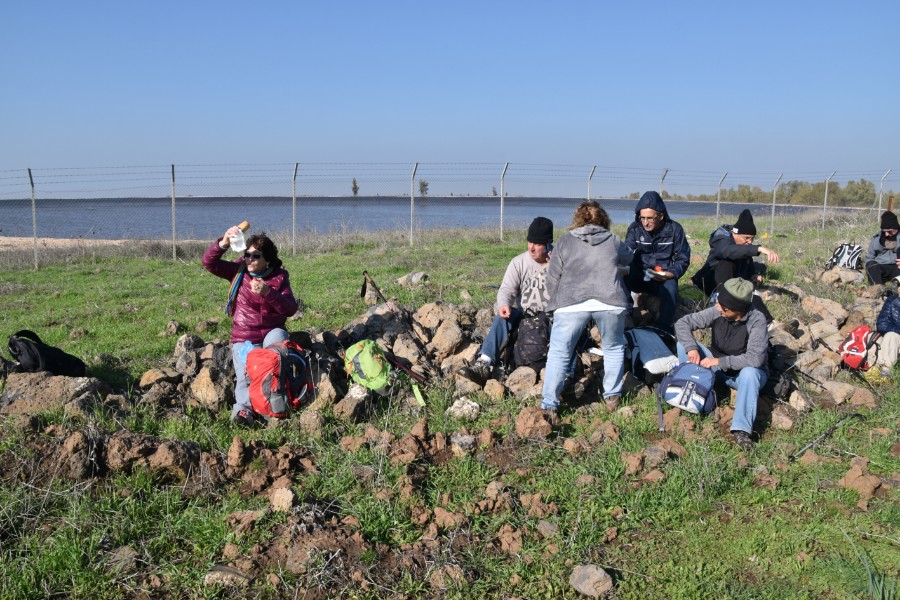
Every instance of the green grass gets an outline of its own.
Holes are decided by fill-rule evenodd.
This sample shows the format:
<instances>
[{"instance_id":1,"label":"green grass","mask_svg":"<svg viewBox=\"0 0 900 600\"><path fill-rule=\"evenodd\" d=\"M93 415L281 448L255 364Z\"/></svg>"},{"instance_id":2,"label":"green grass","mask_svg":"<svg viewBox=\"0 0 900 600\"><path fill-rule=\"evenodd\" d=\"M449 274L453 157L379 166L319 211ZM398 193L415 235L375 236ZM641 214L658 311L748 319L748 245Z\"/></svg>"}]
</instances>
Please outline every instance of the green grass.
<instances>
[{"instance_id":1,"label":"green grass","mask_svg":"<svg viewBox=\"0 0 900 600\"><path fill-rule=\"evenodd\" d=\"M359 435L365 428L327 416L323 438L308 439L291 425L248 432L234 429L224 416L193 409L164 415L138 404L123 415L98 413L81 421L59 414L44 415L36 433L11 421L0 422L0 455L6 467L0 480L0 598L116 598L146 595L192 598L237 596L284 597L316 584L329 597L435 596L426 575L408 573L391 579L377 571L386 558L421 540L424 531L411 520L412 505L468 513L461 529L441 532L434 565L460 565L468 580L441 593L450 598L494 597L575 598L567 577L575 564L596 563L614 574L615 598L886 598L895 589L900 567L900 511L894 490L870 500L866 511L857 508L857 494L837 486L854 455L870 457L870 472L887 479L900 470L900 461L890 452L897 435L870 435L875 427L895 432L900 414L900 385L880 389L877 410L864 411L865 419L849 421L815 448L818 454L840 460L804 466L786 458L842 417L842 411L818 409L798 419L792 431L766 430L756 450L745 458L716 432L683 441L688 456L663 464L664 482L641 485L626 474L620 453L638 451L657 439L655 403L647 394L628 399L636 414L630 420L615 416L621 439L571 457L556 437L542 442L518 441L512 434L514 417L534 399L492 401L475 393L484 411L475 423L462 424L443 414L453 400L452 390L434 385L427 390L428 406L418 415L393 402L380 405L369 422L401 437L424 415L432 432L495 430L509 461L493 462L483 453L427 467L427 477L410 499L399 494L407 477L382 451L366 448L347 454L337 443L343 435ZM32 479L23 465L41 458L28 452L27 439L40 437L53 446L53 427L111 432L121 428L165 438L196 441L205 452L226 452L235 433L275 448L287 443L309 450L319 473L301 476L294 490L306 501L328 504L341 517L355 517L370 548L356 566L378 585L361 586L320 554L305 577L286 576L277 587L260 578L251 591L233 592L204 586L203 577L231 541L247 556L255 544L266 542L283 517L271 514L252 534L237 540L226 523L228 513L266 506L265 498L242 498L230 487L193 493L144 471L78 483L54 477ZM198 261L203 248L184 246L177 262L151 252L134 257L85 252L34 271L0 267L0 331L33 328L48 342L84 358L91 372L127 392L145 370L170 357L176 337L162 334L171 319L192 331L197 324L219 318L218 326L200 336L226 339L231 328L222 311L228 284L206 273ZM291 330L336 330L366 310L358 292L366 268L387 295L412 308L433 300L462 303L464 289L475 307L490 307L507 262L524 248L524 232L510 233L504 243L486 230L424 233L413 248L402 233L310 241L306 256L284 257L295 293L305 301L305 317L288 323ZM761 241L779 252L785 262L769 271L772 279L847 303L854 293L808 280L840 240L864 242L871 227L864 221L829 222L827 231L818 231L818 214L778 222L775 230L791 232ZM493 480L503 482L515 500L511 510L477 515L470 512ZM539 519L518 503L520 495L539 493L558 510L543 517L560 529L553 539L536 535ZM131 546L140 555L135 573L112 571L107 557L118 547ZM694 254L705 255L712 219L685 221ZM494 542L507 524L523 532L522 549L516 557L503 554ZM594 415L563 413L565 433L589 436ZM394 284L394 279L417 269L429 273L429 283L410 291ZM779 320L801 315L799 306L785 301L770 307ZM757 487L753 482L763 470L778 480L776 488ZM375 471L371 484L353 473L362 465ZM610 527L619 528L615 540L603 541ZM697 417L698 432L707 421Z\"/></svg>"}]
</instances>

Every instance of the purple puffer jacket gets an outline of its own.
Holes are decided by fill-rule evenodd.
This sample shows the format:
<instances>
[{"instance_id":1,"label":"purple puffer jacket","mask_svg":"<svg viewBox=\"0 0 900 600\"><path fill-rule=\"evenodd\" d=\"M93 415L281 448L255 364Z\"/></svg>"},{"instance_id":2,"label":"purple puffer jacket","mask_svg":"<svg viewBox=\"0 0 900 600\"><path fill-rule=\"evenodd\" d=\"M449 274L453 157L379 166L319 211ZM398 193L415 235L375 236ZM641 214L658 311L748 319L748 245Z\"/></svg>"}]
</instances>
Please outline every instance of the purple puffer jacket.
<instances>
[{"instance_id":1,"label":"purple puffer jacket","mask_svg":"<svg viewBox=\"0 0 900 600\"><path fill-rule=\"evenodd\" d=\"M263 279L270 289L264 297L251 291L251 276L245 275L241 283L235 303L231 339L232 343L247 341L257 344L261 344L267 333L273 329L285 327L286 319L297 311L298 305L291 290L288 271L281 267ZM220 238L205 251L202 262L205 269L216 276L232 281L242 266L242 260L232 262L221 259L226 250L219 247ZM223 299L223 304L227 303L227 292Z\"/></svg>"}]
</instances>

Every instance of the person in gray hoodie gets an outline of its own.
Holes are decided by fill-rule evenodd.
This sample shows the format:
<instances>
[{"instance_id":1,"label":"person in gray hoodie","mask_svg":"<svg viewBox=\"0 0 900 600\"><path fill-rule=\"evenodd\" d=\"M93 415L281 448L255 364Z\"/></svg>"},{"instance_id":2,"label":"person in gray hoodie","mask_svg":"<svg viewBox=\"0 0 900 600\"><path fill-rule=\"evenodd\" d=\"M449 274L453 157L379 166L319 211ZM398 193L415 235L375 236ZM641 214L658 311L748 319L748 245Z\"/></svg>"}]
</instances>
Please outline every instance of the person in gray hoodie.
<instances>
[{"instance_id":1,"label":"person in gray hoodie","mask_svg":"<svg viewBox=\"0 0 900 600\"><path fill-rule=\"evenodd\" d=\"M603 387L607 410L613 411L619 405L624 369L625 336L624 331L626 314L630 301L623 280L623 274L627 272L634 253L614 234L609 231L610 219L605 210L595 201L585 201L576 209L570 231L559 240L550 260L546 277L547 292L550 299L546 310L554 314L542 393L541 409L556 411L576 344L589 321L593 319L600 332L604 357Z\"/></svg>"}]
</instances>

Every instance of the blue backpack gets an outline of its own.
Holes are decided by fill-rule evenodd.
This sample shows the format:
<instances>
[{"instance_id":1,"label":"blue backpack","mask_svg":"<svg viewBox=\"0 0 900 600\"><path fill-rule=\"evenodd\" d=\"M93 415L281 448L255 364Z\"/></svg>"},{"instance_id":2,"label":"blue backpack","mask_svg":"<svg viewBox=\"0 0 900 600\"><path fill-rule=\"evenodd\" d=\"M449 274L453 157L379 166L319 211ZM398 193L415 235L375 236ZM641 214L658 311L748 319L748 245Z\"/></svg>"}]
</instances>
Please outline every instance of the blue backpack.
<instances>
[{"instance_id":1,"label":"blue backpack","mask_svg":"<svg viewBox=\"0 0 900 600\"><path fill-rule=\"evenodd\" d=\"M715 375L711 370L692 363L685 363L678 366L663 378L657 390L658 397L661 401L685 411L695 414L707 414L715 410L717 403L714 387Z\"/></svg>"}]
</instances>

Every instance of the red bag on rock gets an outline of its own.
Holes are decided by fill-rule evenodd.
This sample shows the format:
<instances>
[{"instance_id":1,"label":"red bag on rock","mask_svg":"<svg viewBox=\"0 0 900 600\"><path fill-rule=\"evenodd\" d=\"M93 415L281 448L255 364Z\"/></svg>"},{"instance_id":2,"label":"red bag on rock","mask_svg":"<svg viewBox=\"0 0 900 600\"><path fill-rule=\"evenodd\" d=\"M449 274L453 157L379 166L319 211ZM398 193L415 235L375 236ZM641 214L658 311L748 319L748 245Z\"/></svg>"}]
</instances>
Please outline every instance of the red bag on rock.
<instances>
[{"instance_id":1,"label":"red bag on rock","mask_svg":"<svg viewBox=\"0 0 900 600\"><path fill-rule=\"evenodd\" d=\"M853 329L838 349L843 363L848 367L855 370L861 370L865 371L869 369L871 365L866 362L868 350L877 340L881 335L877 332L873 332L867 325L862 325Z\"/></svg>"},{"instance_id":2,"label":"red bag on rock","mask_svg":"<svg viewBox=\"0 0 900 600\"><path fill-rule=\"evenodd\" d=\"M247 354L246 371L249 382L249 390L251 405L256 414L282 419L313 401L314 390L308 361L302 348L292 341L286 341L273 344L264 348L255 348Z\"/></svg>"}]
</instances>

